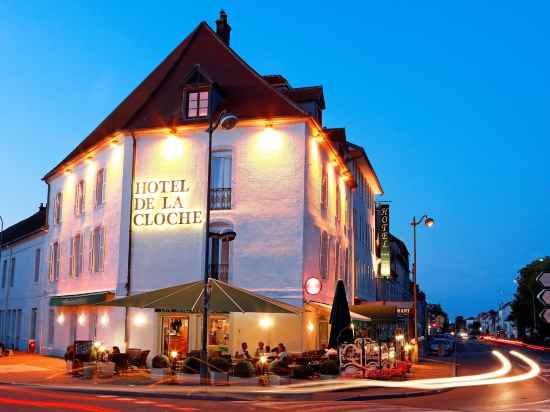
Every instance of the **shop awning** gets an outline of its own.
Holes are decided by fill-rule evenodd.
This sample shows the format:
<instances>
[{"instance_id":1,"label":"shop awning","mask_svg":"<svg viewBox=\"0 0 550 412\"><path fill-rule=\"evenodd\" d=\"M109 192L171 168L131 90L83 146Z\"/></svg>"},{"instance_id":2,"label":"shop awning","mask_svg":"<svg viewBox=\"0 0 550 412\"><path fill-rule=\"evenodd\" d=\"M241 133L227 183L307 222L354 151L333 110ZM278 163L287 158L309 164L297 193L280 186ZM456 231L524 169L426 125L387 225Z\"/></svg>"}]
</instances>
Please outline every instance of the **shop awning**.
<instances>
[{"instance_id":1,"label":"shop awning","mask_svg":"<svg viewBox=\"0 0 550 412\"><path fill-rule=\"evenodd\" d=\"M320 309L324 312L328 313L330 315L331 310L333 305L317 302L309 302L309 304L315 307ZM350 308L350 313L352 320L361 321L369 321L372 320L368 317L361 314L355 312L351 310L351 305Z\"/></svg>"},{"instance_id":2,"label":"shop awning","mask_svg":"<svg viewBox=\"0 0 550 412\"><path fill-rule=\"evenodd\" d=\"M164 311L172 311L196 313L202 312L203 304L203 295L204 285L202 281L198 281L171 287L159 289L101 303L99 305L128 307L151 308ZM257 294L211 278L208 283L210 292L209 313L253 312L264 313L292 313L297 314L301 312L300 308Z\"/></svg>"},{"instance_id":3,"label":"shop awning","mask_svg":"<svg viewBox=\"0 0 550 412\"><path fill-rule=\"evenodd\" d=\"M382 304L375 302L367 302L359 305L354 305L350 306L350 310L352 311L368 317L373 321L395 321L398 319L397 312L397 306L389 304L388 305Z\"/></svg>"},{"instance_id":4,"label":"shop awning","mask_svg":"<svg viewBox=\"0 0 550 412\"><path fill-rule=\"evenodd\" d=\"M101 292L96 292L80 294L54 296L50 298L50 306L72 306L91 305L95 305L109 300L114 297L114 293L107 291L99 291Z\"/></svg>"}]
</instances>

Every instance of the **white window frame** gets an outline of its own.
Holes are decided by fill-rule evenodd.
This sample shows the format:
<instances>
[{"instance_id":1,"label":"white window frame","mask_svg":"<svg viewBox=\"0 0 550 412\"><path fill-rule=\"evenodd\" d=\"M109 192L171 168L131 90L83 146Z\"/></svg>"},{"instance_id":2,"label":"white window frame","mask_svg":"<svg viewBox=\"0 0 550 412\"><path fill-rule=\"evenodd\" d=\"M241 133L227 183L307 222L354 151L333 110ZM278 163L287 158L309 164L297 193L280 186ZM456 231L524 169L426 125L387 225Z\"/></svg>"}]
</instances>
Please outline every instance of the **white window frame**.
<instances>
[{"instance_id":1,"label":"white window frame","mask_svg":"<svg viewBox=\"0 0 550 412\"><path fill-rule=\"evenodd\" d=\"M95 198L95 207L98 208L103 206L105 202L106 175L106 168L101 168L97 171L96 175Z\"/></svg>"},{"instance_id":2,"label":"white window frame","mask_svg":"<svg viewBox=\"0 0 550 412\"><path fill-rule=\"evenodd\" d=\"M191 119L195 119L208 117L209 108L209 104L210 94L208 89L199 89L197 90L191 90L186 93L186 106L185 108L186 118ZM204 95L206 95L206 99L203 99Z\"/></svg>"},{"instance_id":3,"label":"white window frame","mask_svg":"<svg viewBox=\"0 0 550 412\"><path fill-rule=\"evenodd\" d=\"M53 223L56 224L61 224L62 220L62 211L63 195L61 191L56 194L54 202L53 219Z\"/></svg>"},{"instance_id":4,"label":"white window frame","mask_svg":"<svg viewBox=\"0 0 550 412\"><path fill-rule=\"evenodd\" d=\"M61 256L61 243L57 240L50 245L50 256L49 279L52 284L59 279L60 264Z\"/></svg>"},{"instance_id":5,"label":"white window frame","mask_svg":"<svg viewBox=\"0 0 550 412\"><path fill-rule=\"evenodd\" d=\"M9 287L14 287L15 275L16 262L16 258L17 257L13 256L11 258L10 268L9 281Z\"/></svg>"},{"instance_id":6,"label":"white window frame","mask_svg":"<svg viewBox=\"0 0 550 412\"><path fill-rule=\"evenodd\" d=\"M85 211L85 196L86 188L85 181L82 179L76 184L75 189L75 195L74 212L75 216L82 216Z\"/></svg>"}]
</instances>

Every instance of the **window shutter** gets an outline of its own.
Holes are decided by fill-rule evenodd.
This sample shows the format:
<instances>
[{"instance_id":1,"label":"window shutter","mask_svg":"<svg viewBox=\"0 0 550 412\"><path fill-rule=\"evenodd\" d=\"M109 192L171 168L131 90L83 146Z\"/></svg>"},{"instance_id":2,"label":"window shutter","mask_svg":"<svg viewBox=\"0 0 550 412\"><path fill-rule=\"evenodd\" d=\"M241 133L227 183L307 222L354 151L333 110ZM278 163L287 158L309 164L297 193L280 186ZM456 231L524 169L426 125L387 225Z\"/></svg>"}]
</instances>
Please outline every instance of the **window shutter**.
<instances>
[{"instance_id":1,"label":"window shutter","mask_svg":"<svg viewBox=\"0 0 550 412\"><path fill-rule=\"evenodd\" d=\"M75 239L73 236L70 241L70 251L69 270L69 274L70 276L74 276L75 272L74 262L75 254Z\"/></svg>"},{"instance_id":2,"label":"window shutter","mask_svg":"<svg viewBox=\"0 0 550 412\"><path fill-rule=\"evenodd\" d=\"M89 234L88 251L88 271L93 273L94 269L94 264L93 266L94 260L94 252L93 254L94 246L94 231L90 230Z\"/></svg>"},{"instance_id":3,"label":"window shutter","mask_svg":"<svg viewBox=\"0 0 550 412\"><path fill-rule=\"evenodd\" d=\"M106 172L107 168L103 168L105 169L102 169L102 189L101 203L103 204L105 203L106 189L106 177L107 179Z\"/></svg>"},{"instance_id":4,"label":"window shutter","mask_svg":"<svg viewBox=\"0 0 550 412\"><path fill-rule=\"evenodd\" d=\"M98 271L102 273L104 269L105 247L105 232L104 227L100 227L99 230L98 234L99 238L99 244L100 246L98 251L99 259Z\"/></svg>"},{"instance_id":5,"label":"window shutter","mask_svg":"<svg viewBox=\"0 0 550 412\"><path fill-rule=\"evenodd\" d=\"M80 210L80 214L84 214L85 212L85 208L86 200L85 202L86 196L86 185L85 181L81 181L81 199Z\"/></svg>"},{"instance_id":6,"label":"window shutter","mask_svg":"<svg viewBox=\"0 0 550 412\"><path fill-rule=\"evenodd\" d=\"M53 282L53 244L50 244L49 258L48 262L49 276L49 281L52 282Z\"/></svg>"}]
</instances>

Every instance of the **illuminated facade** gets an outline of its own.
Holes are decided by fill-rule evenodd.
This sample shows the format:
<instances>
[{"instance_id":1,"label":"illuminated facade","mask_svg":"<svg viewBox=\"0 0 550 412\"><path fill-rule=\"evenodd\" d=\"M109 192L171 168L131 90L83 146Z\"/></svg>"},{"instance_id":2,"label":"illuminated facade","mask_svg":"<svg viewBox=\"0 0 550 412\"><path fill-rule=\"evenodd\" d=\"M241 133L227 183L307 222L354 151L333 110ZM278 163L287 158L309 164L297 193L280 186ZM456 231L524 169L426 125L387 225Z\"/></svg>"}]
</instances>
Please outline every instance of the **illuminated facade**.
<instances>
[{"instance_id":1,"label":"illuminated facade","mask_svg":"<svg viewBox=\"0 0 550 412\"><path fill-rule=\"evenodd\" d=\"M297 306L302 312L298 315L240 313L211 314L209 344L223 346L232 352L245 340L252 348L259 339L273 345L283 341L291 352L316 348L328 340L328 310L322 304L331 304L337 279L344 280L350 301L367 286L356 287L355 241L358 224L351 215L366 216L363 223L373 226L374 195L382 192L372 168L358 173L344 134L322 127L324 100L321 87L292 88L282 76L260 76L229 48L229 27L223 14L216 33L202 22L79 146L43 178L48 186L47 231L41 235L40 297L37 301L38 347L41 352L60 355L73 340L100 340L105 346L137 347L157 353L175 350L186 352L200 347L200 314L160 313L151 310L97 307L92 302L200 280L204 272L206 195L211 199L209 275L235 285ZM225 109L239 117L239 123L233 130L216 129L213 142L212 183L207 191L208 117ZM368 176L369 203L355 192L357 177ZM304 288L307 281L313 278L318 288ZM372 260L372 244L364 255Z\"/></svg>"}]
</instances>

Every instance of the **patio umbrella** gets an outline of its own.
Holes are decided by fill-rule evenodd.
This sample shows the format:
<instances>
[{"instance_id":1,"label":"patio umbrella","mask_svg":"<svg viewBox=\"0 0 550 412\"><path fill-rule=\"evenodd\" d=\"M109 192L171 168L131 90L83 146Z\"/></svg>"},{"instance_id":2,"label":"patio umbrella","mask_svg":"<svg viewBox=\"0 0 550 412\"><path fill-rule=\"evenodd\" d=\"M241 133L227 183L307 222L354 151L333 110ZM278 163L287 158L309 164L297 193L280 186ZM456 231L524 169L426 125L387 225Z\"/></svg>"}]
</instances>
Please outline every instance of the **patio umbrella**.
<instances>
[{"instance_id":1,"label":"patio umbrella","mask_svg":"<svg viewBox=\"0 0 550 412\"><path fill-rule=\"evenodd\" d=\"M129 296L100 303L101 306L113 306L151 308L168 311L175 311L195 313L202 313L204 284L202 280L176 286L164 288ZM210 278L208 288L210 292L209 313L251 312L270 313L299 313L300 309L291 305L253 293L218 280Z\"/></svg>"},{"instance_id":2,"label":"patio umbrella","mask_svg":"<svg viewBox=\"0 0 550 412\"><path fill-rule=\"evenodd\" d=\"M331 328L329 342L329 348L337 349L339 344L346 342L353 342L353 332L351 328L351 317L348 305L344 284L342 280L339 280L337 284L331 311L330 320Z\"/></svg>"}]
</instances>

